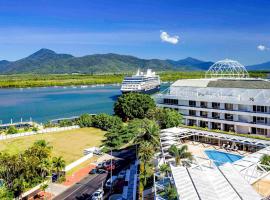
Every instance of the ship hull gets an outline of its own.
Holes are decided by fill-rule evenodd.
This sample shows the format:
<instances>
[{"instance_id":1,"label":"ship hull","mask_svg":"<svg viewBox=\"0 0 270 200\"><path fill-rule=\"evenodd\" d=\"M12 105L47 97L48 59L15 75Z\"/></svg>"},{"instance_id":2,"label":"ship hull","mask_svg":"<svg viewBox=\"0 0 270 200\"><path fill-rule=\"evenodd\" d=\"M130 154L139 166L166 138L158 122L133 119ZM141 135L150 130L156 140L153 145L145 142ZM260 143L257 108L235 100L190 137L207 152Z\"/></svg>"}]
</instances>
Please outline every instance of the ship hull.
<instances>
[{"instance_id":1,"label":"ship hull","mask_svg":"<svg viewBox=\"0 0 270 200\"><path fill-rule=\"evenodd\" d=\"M122 91L121 89L122 94L124 94L132 92L138 93L149 94L153 94L160 91L160 86L158 86L149 90L138 90L126 91Z\"/></svg>"}]
</instances>

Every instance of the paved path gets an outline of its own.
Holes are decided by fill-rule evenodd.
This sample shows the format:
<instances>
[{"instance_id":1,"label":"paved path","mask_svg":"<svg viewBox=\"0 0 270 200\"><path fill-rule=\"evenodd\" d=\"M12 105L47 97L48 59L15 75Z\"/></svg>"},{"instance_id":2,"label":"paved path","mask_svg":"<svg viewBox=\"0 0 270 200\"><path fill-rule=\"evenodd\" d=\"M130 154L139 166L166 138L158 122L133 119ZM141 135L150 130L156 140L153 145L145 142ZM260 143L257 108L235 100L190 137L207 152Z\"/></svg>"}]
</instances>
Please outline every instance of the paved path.
<instances>
[{"instance_id":1,"label":"paved path","mask_svg":"<svg viewBox=\"0 0 270 200\"><path fill-rule=\"evenodd\" d=\"M91 195L95 191L102 186L102 183L106 180L107 174L100 174L96 175L89 175L82 180L71 187L58 196L53 199L55 200L88 200Z\"/></svg>"}]
</instances>

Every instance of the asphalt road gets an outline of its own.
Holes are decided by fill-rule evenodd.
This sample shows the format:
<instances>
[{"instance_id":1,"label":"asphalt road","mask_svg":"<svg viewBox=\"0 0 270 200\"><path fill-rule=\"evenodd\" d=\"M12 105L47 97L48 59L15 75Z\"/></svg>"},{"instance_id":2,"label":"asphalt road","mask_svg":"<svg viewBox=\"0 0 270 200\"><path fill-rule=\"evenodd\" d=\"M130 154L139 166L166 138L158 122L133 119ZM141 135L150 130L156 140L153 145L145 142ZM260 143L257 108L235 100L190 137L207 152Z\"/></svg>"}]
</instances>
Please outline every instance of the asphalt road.
<instances>
[{"instance_id":1,"label":"asphalt road","mask_svg":"<svg viewBox=\"0 0 270 200\"><path fill-rule=\"evenodd\" d=\"M102 182L104 183L107 177L107 173L105 174L103 174L89 175L82 180L71 187L65 191L61 194L54 198L54 200L84 200L89 199L89 198L96 190L102 186Z\"/></svg>"},{"instance_id":2,"label":"asphalt road","mask_svg":"<svg viewBox=\"0 0 270 200\"><path fill-rule=\"evenodd\" d=\"M102 186L102 182L104 185L108 175L106 172L106 174L102 174L88 175L83 179L79 182L69 188L61 194L55 197L54 200L88 200L95 191ZM120 171L131 164L129 163L135 160L135 153L134 149L132 150L121 152L114 152L113 155L123 159L120 165L114 172L114 173L118 173Z\"/></svg>"}]
</instances>

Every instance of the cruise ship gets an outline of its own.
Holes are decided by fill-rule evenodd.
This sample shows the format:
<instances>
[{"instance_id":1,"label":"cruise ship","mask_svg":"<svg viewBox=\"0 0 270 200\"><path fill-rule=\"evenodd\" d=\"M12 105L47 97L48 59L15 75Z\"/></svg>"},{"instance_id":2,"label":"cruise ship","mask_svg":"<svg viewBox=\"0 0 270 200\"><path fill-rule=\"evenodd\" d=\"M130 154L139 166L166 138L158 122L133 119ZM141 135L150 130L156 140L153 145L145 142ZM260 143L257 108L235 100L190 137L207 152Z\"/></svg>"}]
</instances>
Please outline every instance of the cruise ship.
<instances>
[{"instance_id":1,"label":"cruise ship","mask_svg":"<svg viewBox=\"0 0 270 200\"><path fill-rule=\"evenodd\" d=\"M160 77L157 75L151 69L147 69L147 72L145 73L141 72L138 68L136 75L129 76L125 77L122 83L121 90L122 93L135 92L150 94L152 94L160 90Z\"/></svg>"}]
</instances>

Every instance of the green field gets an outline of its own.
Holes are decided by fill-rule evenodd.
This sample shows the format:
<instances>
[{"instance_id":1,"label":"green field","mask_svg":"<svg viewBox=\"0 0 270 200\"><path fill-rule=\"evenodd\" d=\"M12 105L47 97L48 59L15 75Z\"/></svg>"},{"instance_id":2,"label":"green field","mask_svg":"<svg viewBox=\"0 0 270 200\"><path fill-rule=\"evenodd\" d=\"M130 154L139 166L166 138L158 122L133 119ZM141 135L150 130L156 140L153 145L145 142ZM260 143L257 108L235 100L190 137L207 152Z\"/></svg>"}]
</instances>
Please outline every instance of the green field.
<instances>
[{"instance_id":1,"label":"green field","mask_svg":"<svg viewBox=\"0 0 270 200\"><path fill-rule=\"evenodd\" d=\"M0 75L0 87L4 88L13 87L21 88L28 87L56 86L80 85L106 84L117 83L121 83L125 75L125 74L96 75L78 74L71 75L67 74L49 74L45 75L39 74L38 75L32 74L21 74L19 75ZM184 72L176 71L169 71L167 72L159 72L162 81L174 81L180 79L200 78L204 78L205 72L201 71ZM263 72L250 72L250 77L258 77L265 78L267 73Z\"/></svg>"},{"instance_id":2,"label":"green field","mask_svg":"<svg viewBox=\"0 0 270 200\"><path fill-rule=\"evenodd\" d=\"M21 152L33 144L37 140L43 139L47 141L53 148L52 152L52 156L62 156L66 162L68 164L78 159L83 156L83 150L90 147L95 146L99 146L104 135L104 131L94 128L82 128L80 129L76 129L72 130L53 133L45 134L41 134L30 136L23 137L15 139L11 139L3 141L0 141L0 151L5 151L13 154Z\"/></svg>"}]
</instances>

